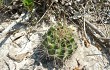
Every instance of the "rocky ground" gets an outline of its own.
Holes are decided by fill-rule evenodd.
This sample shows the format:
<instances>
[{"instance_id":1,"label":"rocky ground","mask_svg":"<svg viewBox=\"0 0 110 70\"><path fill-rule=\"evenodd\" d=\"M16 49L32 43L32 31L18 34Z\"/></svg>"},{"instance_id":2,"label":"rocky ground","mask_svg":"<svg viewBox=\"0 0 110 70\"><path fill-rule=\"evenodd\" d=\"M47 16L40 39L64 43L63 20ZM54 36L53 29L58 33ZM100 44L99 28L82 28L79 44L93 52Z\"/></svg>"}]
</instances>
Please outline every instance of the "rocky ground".
<instances>
[{"instance_id":1,"label":"rocky ground","mask_svg":"<svg viewBox=\"0 0 110 70\"><path fill-rule=\"evenodd\" d=\"M48 18L48 21L44 21L40 22L40 26L31 26L27 24L29 22L19 23L13 27L10 31L10 32L3 36L2 34L1 36L2 31L6 29L11 23L16 21L20 16L21 15L15 14L10 17L6 15L1 17L0 18L0 56L0 70L110 70L110 56L109 52L105 53L107 52L101 48L99 44L98 44L94 41L93 42L89 41L89 43L85 38L79 28L73 24L68 24L68 28L69 27L73 29L73 33L76 35L75 40L78 47L74 53L63 62L61 62L54 60L50 60L40 47L43 40L42 36L47 32L51 25L46 23L52 23L52 25L55 25L57 22L54 15L47 13L49 15L45 15L46 18ZM105 34L107 39L110 37L109 33L110 33L109 29L110 25L108 24L97 24L92 21L96 19L95 16L91 16L90 14L86 14L85 16L84 14L85 19L93 23L93 25L97 27L97 29L104 33ZM3 15L3 13L0 13L0 15ZM108 48L110 46L106 46L107 49ZM90 40L95 40L93 39L88 39ZM64 20L63 18L63 20L61 19L63 22ZM100 37L99 35L96 37ZM51 17L46 17L49 16ZM106 30L108 31L103 31ZM75 20L77 20L76 18ZM95 44L93 43L95 42ZM95 35L95 32L94 33Z\"/></svg>"},{"instance_id":2,"label":"rocky ground","mask_svg":"<svg viewBox=\"0 0 110 70\"><path fill-rule=\"evenodd\" d=\"M42 25L42 26L36 29L38 31L33 32L28 34L27 31L29 31L29 28L22 24L18 24L17 27L22 27L17 31L16 31L12 34L11 34L4 38L4 37L0 39L0 70L52 70L56 68L58 68L58 67L57 63L55 66L54 61L51 61L44 58L46 57L42 57L43 55L41 51L40 53L37 49L41 43L42 37L49 28L49 27L43 24ZM94 46L93 45L89 45L88 48L84 46L84 41L80 41L80 40L81 39L77 40L78 47L76 51L70 58L65 61L62 68L60 69L65 70L83 70L81 69L88 70L109 70L109 60L107 59L110 59L109 57L105 57L107 56L102 54L105 54L103 53ZM13 20L8 21L2 22L0 26L1 30L2 30L8 26Z\"/></svg>"}]
</instances>

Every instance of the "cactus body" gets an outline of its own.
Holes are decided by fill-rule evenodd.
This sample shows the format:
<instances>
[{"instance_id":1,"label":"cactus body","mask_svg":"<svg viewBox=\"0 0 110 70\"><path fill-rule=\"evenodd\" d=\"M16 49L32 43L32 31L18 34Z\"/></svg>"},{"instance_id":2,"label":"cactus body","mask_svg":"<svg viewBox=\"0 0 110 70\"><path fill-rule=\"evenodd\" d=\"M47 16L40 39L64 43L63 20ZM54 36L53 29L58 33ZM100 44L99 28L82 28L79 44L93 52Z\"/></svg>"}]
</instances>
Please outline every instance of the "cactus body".
<instances>
[{"instance_id":1,"label":"cactus body","mask_svg":"<svg viewBox=\"0 0 110 70\"><path fill-rule=\"evenodd\" d=\"M44 39L45 38L43 42L43 46L48 50L48 54L53 56L54 57L59 58L64 60L66 58L72 54L72 52L74 52L77 47L75 44L75 43L72 31L69 27L68 29L66 25L57 25L59 26L50 27L50 28L46 34L44 35Z\"/></svg>"}]
</instances>

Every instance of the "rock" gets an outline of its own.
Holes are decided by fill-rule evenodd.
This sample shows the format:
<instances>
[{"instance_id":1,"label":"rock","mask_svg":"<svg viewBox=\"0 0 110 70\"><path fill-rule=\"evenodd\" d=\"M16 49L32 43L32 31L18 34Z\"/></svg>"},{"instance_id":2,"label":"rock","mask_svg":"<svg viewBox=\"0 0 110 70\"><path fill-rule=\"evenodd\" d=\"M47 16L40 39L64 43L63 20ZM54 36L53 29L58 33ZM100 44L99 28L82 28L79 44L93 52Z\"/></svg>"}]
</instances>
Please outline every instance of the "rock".
<instances>
[{"instance_id":1,"label":"rock","mask_svg":"<svg viewBox=\"0 0 110 70\"><path fill-rule=\"evenodd\" d=\"M21 62L24 58L26 58L29 52L26 53L18 54L13 53L9 53L7 56L11 59L17 62Z\"/></svg>"}]
</instances>

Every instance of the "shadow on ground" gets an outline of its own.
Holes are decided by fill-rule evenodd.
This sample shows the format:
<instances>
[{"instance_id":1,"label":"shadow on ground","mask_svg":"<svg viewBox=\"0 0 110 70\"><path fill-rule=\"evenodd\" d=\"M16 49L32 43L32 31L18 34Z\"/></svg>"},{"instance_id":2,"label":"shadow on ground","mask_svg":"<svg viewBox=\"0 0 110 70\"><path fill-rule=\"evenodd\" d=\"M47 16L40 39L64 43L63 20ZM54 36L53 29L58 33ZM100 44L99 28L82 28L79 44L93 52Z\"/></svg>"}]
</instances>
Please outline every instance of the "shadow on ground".
<instances>
[{"instance_id":1,"label":"shadow on ground","mask_svg":"<svg viewBox=\"0 0 110 70\"><path fill-rule=\"evenodd\" d=\"M43 47L40 46L40 47L34 49L34 54L32 55L32 59L34 59L35 60L34 65L35 65L39 66L40 64L41 63L43 67L48 69L49 70L53 70L55 67L55 70L59 70L58 69L63 67L63 62L61 60L57 60L53 58L48 56L48 54L46 54L45 49L44 51Z\"/></svg>"}]
</instances>

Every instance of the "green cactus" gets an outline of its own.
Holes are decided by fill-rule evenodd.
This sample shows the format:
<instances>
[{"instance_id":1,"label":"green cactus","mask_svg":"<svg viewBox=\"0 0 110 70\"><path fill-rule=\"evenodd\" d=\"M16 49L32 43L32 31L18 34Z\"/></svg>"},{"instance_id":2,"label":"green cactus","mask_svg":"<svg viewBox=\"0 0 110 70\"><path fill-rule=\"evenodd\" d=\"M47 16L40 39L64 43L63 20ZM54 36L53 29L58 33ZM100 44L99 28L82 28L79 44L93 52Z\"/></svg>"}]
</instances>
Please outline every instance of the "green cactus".
<instances>
[{"instance_id":1,"label":"green cactus","mask_svg":"<svg viewBox=\"0 0 110 70\"><path fill-rule=\"evenodd\" d=\"M47 49L49 55L51 55L56 58L59 58L64 60L69 56L73 53L71 52L74 52L77 47L75 43L74 39L73 35L74 36L72 32L72 29L66 27L68 26L59 24L58 26L50 27L50 28L46 34L44 35L44 39L45 38L43 42L43 46Z\"/></svg>"}]
</instances>

